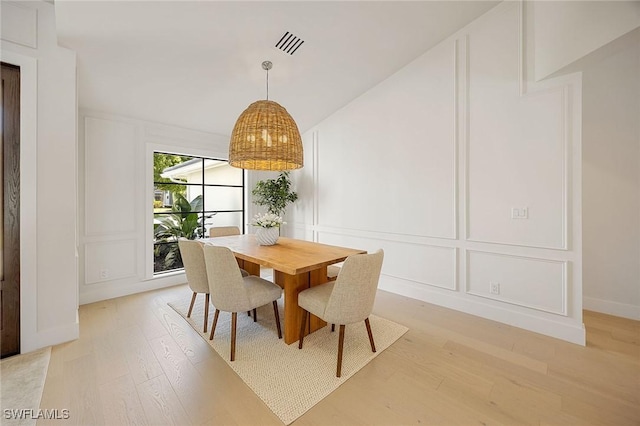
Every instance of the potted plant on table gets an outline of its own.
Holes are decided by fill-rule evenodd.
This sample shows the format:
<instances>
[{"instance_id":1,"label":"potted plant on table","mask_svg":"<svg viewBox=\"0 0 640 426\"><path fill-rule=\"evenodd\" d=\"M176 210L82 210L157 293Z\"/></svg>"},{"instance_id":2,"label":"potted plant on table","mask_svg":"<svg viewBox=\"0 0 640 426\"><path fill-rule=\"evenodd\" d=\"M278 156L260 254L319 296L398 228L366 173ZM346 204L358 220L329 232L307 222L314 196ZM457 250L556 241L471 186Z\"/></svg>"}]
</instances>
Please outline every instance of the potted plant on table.
<instances>
[{"instance_id":1,"label":"potted plant on table","mask_svg":"<svg viewBox=\"0 0 640 426\"><path fill-rule=\"evenodd\" d=\"M289 178L289 171L284 171L279 174L278 179L271 179L258 181L252 192L254 198L253 203L260 206L265 206L268 212L276 215L281 216L288 204L296 201L299 198L296 192L291 191L292 182Z\"/></svg>"},{"instance_id":2,"label":"potted plant on table","mask_svg":"<svg viewBox=\"0 0 640 426\"><path fill-rule=\"evenodd\" d=\"M294 202L298 199L297 193L291 190L292 183L289 177L289 171L284 171L279 174L278 178L258 181L252 192L254 197L253 203L257 205L266 207L268 213L261 215L256 215L250 224L257 227L256 238L261 245L270 245L275 244L280 233L280 226L287 223L282 220L282 215L287 205Z\"/></svg>"},{"instance_id":3,"label":"potted plant on table","mask_svg":"<svg viewBox=\"0 0 640 426\"><path fill-rule=\"evenodd\" d=\"M274 245L277 241L279 237L279 229L282 224L286 224L280 216L272 213L267 213L263 214L256 214L250 223L253 226L257 227L256 238L259 245Z\"/></svg>"}]
</instances>

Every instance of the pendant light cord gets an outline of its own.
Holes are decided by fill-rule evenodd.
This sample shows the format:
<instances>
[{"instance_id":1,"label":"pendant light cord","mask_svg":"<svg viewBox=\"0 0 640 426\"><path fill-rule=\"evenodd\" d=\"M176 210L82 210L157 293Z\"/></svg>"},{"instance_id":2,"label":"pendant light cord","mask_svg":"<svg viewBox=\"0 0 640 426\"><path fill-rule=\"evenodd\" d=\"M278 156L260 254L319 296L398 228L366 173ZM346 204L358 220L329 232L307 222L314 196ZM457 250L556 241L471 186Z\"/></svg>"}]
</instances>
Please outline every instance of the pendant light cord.
<instances>
[{"instance_id":1,"label":"pendant light cord","mask_svg":"<svg viewBox=\"0 0 640 426\"><path fill-rule=\"evenodd\" d=\"M267 72L266 77L266 91L267 97L266 95L266 100L269 100L269 71L272 67L272 62L268 61L263 61L262 66L263 69Z\"/></svg>"}]
</instances>

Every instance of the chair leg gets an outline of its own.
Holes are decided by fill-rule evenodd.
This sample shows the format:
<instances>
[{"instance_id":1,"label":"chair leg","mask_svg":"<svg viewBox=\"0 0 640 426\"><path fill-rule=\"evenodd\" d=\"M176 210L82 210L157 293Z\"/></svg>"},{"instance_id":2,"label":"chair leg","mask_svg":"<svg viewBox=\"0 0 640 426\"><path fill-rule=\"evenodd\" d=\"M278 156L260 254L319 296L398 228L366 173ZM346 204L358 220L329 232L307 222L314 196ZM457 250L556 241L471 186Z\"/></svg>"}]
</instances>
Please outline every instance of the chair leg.
<instances>
[{"instance_id":1,"label":"chair leg","mask_svg":"<svg viewBox=\"0 0 640 426\"><path fill-rule=\"evenodd\" d=\"M282 338L282 334L280 321L278 307L277 301L273 301L274 314L276 322L279 340L280 339Z\"/></svg>"},{"instance_id":2,"label":"chair leg","mask_svg":"<svg viewBox=\"0 0 640 426\"><path fill-rule=\"evenodd\" d=\"M335 332L335 324L332 323L331 326L331 332Z\"/></svg>"},{"instance_id":3,"label":"chair leg","mask_svg":"<svg viewBox=\"0 0 640 426\"><path fill-rule=\"evenodd\" d=\"M303 309L300 329L299 340L299 349L302 349L304 336L305 335L305 331L307 320L308 313L307 311Z\"/></svg>"},{"instance_id":4,"label":"chair leg","mask_svg":"<svg viewBox=\"0 0 640 426\"><path fill-rule=\"evenodd\" d=\"M214 334L216 327L218 319L219 313L220 311L217 309L215 309L214 317L212 325L211 332L209 339L209 340L213 340Z\"/></svg>"},{"instance_id":5,"label":"chair leg","mask_svg":"<svg viewBox=\"0 0 640 426\"><path fill-rule=\"evenodd\" d=\"M343 354L344 338L345 330L345 326L346 325L342 324L340 325L339 338L338 353L337 366L337 370L336 377L341 377L342 358Z\"/></svg>"},{"instance_id":6,"label":"chair leg","mask_svg":"<svg viewBox=\"0 0 640 426\"><path fill-rule=\"evenodd\" d=\"M237 316L237 312L233 312L232 315L231 336L231 349L230 360L233 361L235 360L236 340L236 332Z\"/></svg>"},{"instance_id":7,"label":"chair leg","mask_svg":"<svg viewBox=\"0 0 640 426\"><path fill-rule=\"evenodd\" d=\"M255 323L257 320L257 312L255 308L253 310L253 319Z\"/></svg>"},{"instance_id":8,"label":"chair leg","mask_svg":"<svg viewBox=\"0 0 640 426\"><path fill-rule=\"evenodd\" d=\"M194 292L193 293L191 300L190 306L187 315L187 317L190 317L192 312L193 307L196 299L197 294L198 293Z\"/></svg>"},{"instance_id":9,"label":"chair leg","mask_svg":"<svg viewBox=\"0 0 640 426\"><path fill-rule=\"evenodd\" d=\"M204 318L203 333L207 333L208 320L209 306L210 298L210 294L206 292L205 299L205 303Z\"/></svg>"},{"instance_id":10,"label":"chair leg","mask_svg":"<svg viewBox=\"0 0 640 426\"><path fill-rule=\"evenodd\" d=\"M371 328L370 323L368 318L366 318L365 321L365 323L367 330L369 338L372 351L373 353L374 351L375 354L376 350L373 337Z\"/></svg>"},{"instance_id":11,"label":"chair leg","mask_svg":"<svg viewBox=\"0 0 640 426\"><path fill-rule=\"evenodd\" d=\"M247 311L247 314L250 318L251 316L251 311Z\"/></svg>"}]
</instances>

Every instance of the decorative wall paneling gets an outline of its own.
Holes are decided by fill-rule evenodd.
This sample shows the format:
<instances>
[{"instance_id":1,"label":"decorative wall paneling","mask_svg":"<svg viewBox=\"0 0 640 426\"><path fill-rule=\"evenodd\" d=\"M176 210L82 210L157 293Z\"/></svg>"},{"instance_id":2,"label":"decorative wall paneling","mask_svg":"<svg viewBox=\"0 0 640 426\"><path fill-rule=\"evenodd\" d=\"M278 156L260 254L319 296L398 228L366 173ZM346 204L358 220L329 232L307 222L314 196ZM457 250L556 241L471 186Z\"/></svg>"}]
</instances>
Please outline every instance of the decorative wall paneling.
<instances>
[{"instance_id":1,"label":"decorative wall paneling","mask_svg":"<svg viewBox=\"0 0 640 426\"><path fill-rule=\"evenodd\" d=\"M80 147L82 162L79 167L84 178L81 185L82 205L80 232L80 276L82 280L80 287L80 303L91 302L185 282L184 272L168 273L153 277L153 181L153 152L157 151L209 157L226 158L228 138L217 135L91 111L81 110Z\"/></svg>"},{"instance_id":2,"label":"decorative wall paneling","mask_svg":"<svg viewBox=\"0 0 640 426\"><path fill-rule=\"evenodd\" d=\"M523 28L525 11L522 4L513 4L511 9L505 8L505 24L492 27L490 31L473 32L466 37L465 98L468 114L466 130L466 168L467 240L545 248L566 249L566 223L567 185L569 180L566 154L569 146L568 87L541 88L527 82L525 33ZM529 219L511 219L512 208L527 209ZM492 51L500 52L499 56L488 54Z\"/></svg>"},{"instance_id":3,"label":"decorative wall paneling","mask_svg":"<svg viewBox=\"0 0 640 426\"><path fill-rule=\"evenodd\" d=\"M457 272L458 266L457 251L456 247L445 247L401 240L394 236L387 238L382 235L374 236L370 234L368 236L348 231L340 233L319 231L319 242L326 244L343 246L364 249L371 252L383 247L385 251L385 260L382 271L384 275L423 285L427 285L453 291L457 291ZM425 264L431 267L425 268Z\"/></svg>"},{"instance_id":4,"label":"decorative wall paneling","mask_svg":"<svg viewBox=\"0 0 640 426\"><path fill-rule=\"evenodd\" d=\"M527 12L521 3L504 2L340 110L304 135L305 150L314 150L313 170L294 175L302 201L312 199L290 210L297 236L313 234L316 241L373 250L382 247L386 253L380 288L584 345L584 330L581 319L580 102L580 77L573 75L542 82L531 82L527 33L524 27ZM528 219L511 219L511 207L528 209ZM500 284L500 295L489 292L494 281Z\"/></svg>"},{"instance_id":5,"label":"decorative wall paneling","mask_svg":"<svg viewBox=\"0 0 640 426\"><path fill-rule=\"evenodd\" d=\"M138 254L137 239L122 240L91 242L85 243L85 284L89 285L92 284L125 278L135 277L137 272L137 262Z\"/></svg>"},{"instance_id":6,"label":"decorative wall paneling","mask_svg":"<svg viewBox=\"0 0 640 426\"><path fill-rule=\"evenodd\" d=\"M468 250L466 261L467 267L466 292L472 295L484 297L503 302L566 316L567 261L558 261L541 258L529 258L525 257ZM487 283L494 283L497 294L493 294ZM502 285L509 282L508 286Z\"/></svg>"},{"instance_id":7,"label":"decorative wall paneling","mask_svg":"<svg viewBox=\"0 0 640 426\"><path fill-rule=\"evenodd\" d=\"M450 41L436 47L386 81L334 114L330 123L317 131L319 169L316 174L317 190L317 225L329 227L451 239L455 239L457 232L456 214L457 194L457 151L456 42ZM406 199L413 199L411 208L405 204ZM361 213L366 206L367 214ZM438 66L429 67L428 62ZM368 102L356 102L363 99Z\"/></svg>"},{"instance_id":8,"label":"decorative wall paneling","mask_svg":"<svg viewBox=\"0 0 640 426\"><path fill-rule=\"evenodd\" d=\"M1 7L1 17L2 39L19 45L34 49L38 49L38 27L37 23L38 15L38 9L23 6L16 2L3 1Z\"/></svg>"},{"instance_id":9,"label":"decorative wall paneling","mask_svg":"<svg viewBox=\"0 0 640 426\"><path fill-rule=\"evenodd\" d=\"M21 316L21 349L23 353L75 339L78 335L77 310L78 306L77 229L77 124L76 60L75 53L56 44L54 5L47 2L4 2L0 4L2 24L2 43L0 57L3 62L19 66L21 74L20 226L21 276L20 302Z\"/></svg>"},{"instance_id":10,"label":"decorative wall paneling","mask_svg":"<svg viewBox=\"0 0 640 426\"><path fill-rule=\"evenodd\" d=\"M138 143L137 126L131 123L88 117L84 117L84 130L85 140L90 142L85 151L84 195L85 217L85 237L123 234L127 236L136 232L135 218L138 217L138 194L136 180L136 164Z\"/></svg>"}]
</instances>

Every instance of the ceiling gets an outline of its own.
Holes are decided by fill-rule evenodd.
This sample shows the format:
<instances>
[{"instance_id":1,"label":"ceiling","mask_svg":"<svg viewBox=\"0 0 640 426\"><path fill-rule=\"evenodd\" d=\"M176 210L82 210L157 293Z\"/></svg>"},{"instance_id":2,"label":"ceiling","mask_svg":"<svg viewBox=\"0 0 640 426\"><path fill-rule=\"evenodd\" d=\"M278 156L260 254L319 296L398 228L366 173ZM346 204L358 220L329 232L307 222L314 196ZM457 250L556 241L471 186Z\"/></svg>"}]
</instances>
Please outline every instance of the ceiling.
<instances>
[{"instance_id":1,"label":"ceiling","mask_svg":"<svg viewBox=\"0 0 640 426\"><path fill-rule=\"evenodd\" d=\"M263 60L271 60L274 65L269 74L269 98L286 107L304 132L444 39L498 3L494 1L340 1L256 1L75 1L55 0L59 44L77 52L79 99L79 107L193 129L229 135L238 116L253 101L266 98L266 72L260 67ZM305 41L292 56L274 46L287 31Z\"/></svg>"}]
</instances>

